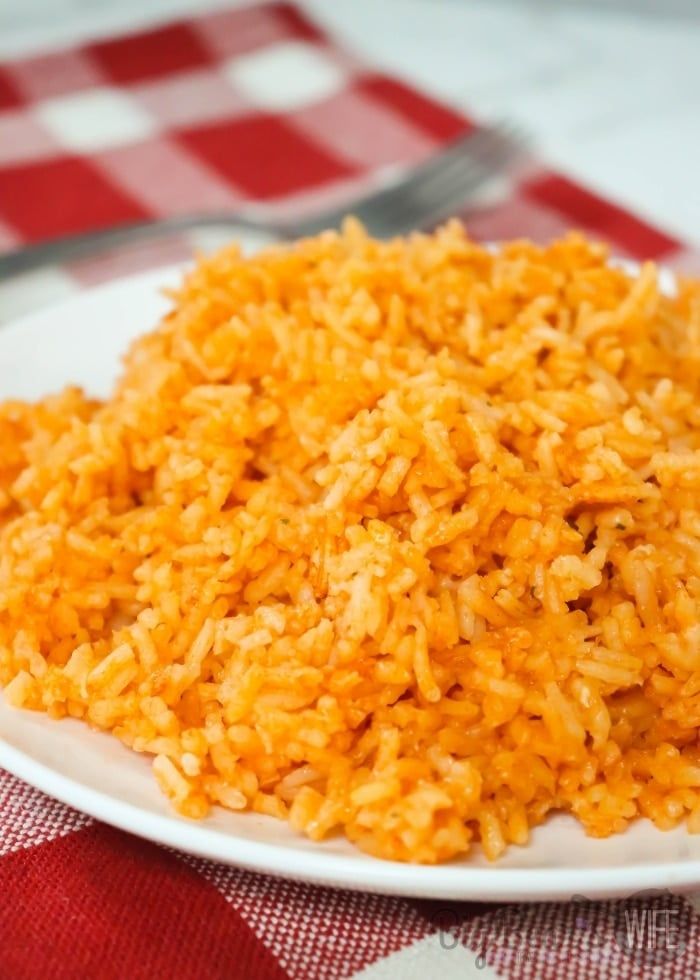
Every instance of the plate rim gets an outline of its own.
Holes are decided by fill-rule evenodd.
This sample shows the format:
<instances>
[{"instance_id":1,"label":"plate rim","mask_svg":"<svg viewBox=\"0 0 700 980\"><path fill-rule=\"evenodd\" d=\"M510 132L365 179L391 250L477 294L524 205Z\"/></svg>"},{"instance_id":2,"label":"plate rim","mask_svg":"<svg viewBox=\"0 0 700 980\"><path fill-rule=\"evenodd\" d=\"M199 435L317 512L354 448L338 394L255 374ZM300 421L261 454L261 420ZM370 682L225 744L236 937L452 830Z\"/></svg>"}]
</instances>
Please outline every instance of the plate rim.
<instances>
[{"instance_id":1,"label":"plate rim","mask_svg":"<svg viewBox=\"0 0 700 980\"><path fill-rule=\"evenodd\" d=\"M521 867L469 866L468 858L431 866L385 860L362 854L365 861L358 866L352 854L309 853L285 845L253 840L207 827L206 820L192 822L173 813L154 813L51 768L0 736L0 767L31 786L66 805L108 825L163 846L204 859L263 874L328 887L411 898L424 898L448 901L514 902L567 901L578 895L590 899L627 897L640 891L663 888L676 892L691 891L700 885L700 858L674 863L662 861L611 868ZM111 736L107 733L97 733L85 724L85 734ZM54 719L41 718L54 725Z\"/></svg>"}]
</instances>

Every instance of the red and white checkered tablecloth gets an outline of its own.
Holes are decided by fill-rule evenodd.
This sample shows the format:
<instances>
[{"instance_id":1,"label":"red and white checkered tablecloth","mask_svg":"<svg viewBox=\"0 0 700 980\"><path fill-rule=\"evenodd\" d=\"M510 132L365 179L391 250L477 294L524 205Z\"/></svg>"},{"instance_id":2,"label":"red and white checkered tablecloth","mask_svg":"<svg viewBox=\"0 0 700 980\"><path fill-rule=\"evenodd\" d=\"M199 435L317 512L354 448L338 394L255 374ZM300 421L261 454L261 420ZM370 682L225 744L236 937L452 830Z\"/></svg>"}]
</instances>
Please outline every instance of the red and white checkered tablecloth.
<instances>
[{"instance_id":1,"label":"red and white checkered tablecloth","mask_svg":"<svg viewBox=\"0 0 700 980\"><path fill-rule=\"evenodd\" d=\"M211 13L135 34L0 65L0 250L59 234L155 216L235 207L248 199L275 203L357 191L385 166L419 160L470 125L468 120L338 46L293 5L276 3ZM138 980L259 980L361 977L365 980L486 977L563 978L697 978L700 930L691 899L663 896L639 899L640 908L672 915L678 943L669 948L629 951L624 942L634 902L614 902L495 906L415 901L323 889L252 874L180 855L107 827L55 802L0 770L0 978L10 980ZM610 242L617 254L656 259L673 267L700 270L700 255L669 235L531 158L465 213L473 235L490 240L519 235L544 240L574 225Z\"/></svg>"}]
</instances>

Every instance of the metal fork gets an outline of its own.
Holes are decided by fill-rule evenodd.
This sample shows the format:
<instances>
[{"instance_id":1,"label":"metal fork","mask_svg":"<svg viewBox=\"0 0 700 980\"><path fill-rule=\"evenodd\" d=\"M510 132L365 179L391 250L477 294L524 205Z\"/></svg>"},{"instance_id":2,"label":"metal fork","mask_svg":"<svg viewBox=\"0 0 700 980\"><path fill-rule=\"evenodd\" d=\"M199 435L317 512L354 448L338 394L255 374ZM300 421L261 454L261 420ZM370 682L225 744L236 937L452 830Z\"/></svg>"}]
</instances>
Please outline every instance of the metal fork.
<instances>
[{"instance_id":1,"label":"metal fork","mask_svg":"<svg viewBox=\"0 0 700 980\"><path fill-rule=\"evenodd\" d=\"M311 215L283 216L254 205L232 213L207 213L175 216L157 220L127 224L49 240L0 256L0 277L25 272L43 265L74 260L118 247L155 239L202 227L228 227L264 233L282 239L304 237L338 225L347 214L355 215L375 237L384 238L407 232L446 217L462 205L494 175L504 170L520 152L525 142L521 133L511 123L478 127L452 143L430 159L396 176L386 185L361 197Z\"/></svg>"}]
</instances>

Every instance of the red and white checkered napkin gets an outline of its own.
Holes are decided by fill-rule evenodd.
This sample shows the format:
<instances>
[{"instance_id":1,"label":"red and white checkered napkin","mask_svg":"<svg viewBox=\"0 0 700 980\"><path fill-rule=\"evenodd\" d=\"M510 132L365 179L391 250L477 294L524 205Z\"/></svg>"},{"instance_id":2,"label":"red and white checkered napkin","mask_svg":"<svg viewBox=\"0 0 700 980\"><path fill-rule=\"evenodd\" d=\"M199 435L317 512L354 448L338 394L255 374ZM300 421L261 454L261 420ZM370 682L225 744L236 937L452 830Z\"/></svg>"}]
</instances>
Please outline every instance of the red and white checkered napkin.
<instances>
[{"instance_id":1,"label":"red and white checkered napkin","mask_svg":"<svg viewBox=\"0 0 700 980\"><path fill-rule=\"evenodd\" d=\"M122 221L189 211L235 207L244 200L280 201L358 188L382 166L421 158L469 126L468 120L348 54L290 4L276 4L214 13L138 34L0 66L0 248ZM160 978L187 980L363 977L369 980L440 977L633 978L652 970L652 951L632 957L623 946L630 919L627 903L509 906L419 902L315 888L260 876L172 853L83 817L0 771L0 977L10 980ZM617 253L691 266L696 257L675 239L531 160L518 175L500 183L498 194L467 215L473 234L491 240L520 234L543 240L574 224L610 241ZM696 977L700 932L690 902L663 897L658 921L671 916L683 946L663 949L653 977Z\"/></svg>"},{"instance_id":2,"label":"red and white checkered napkin","mask_svg":"<svg viewBox=\"0 0 700 980\"><path fill-rule=\"evenodd\" d=\"M196 211L234 209L244 201L313 203L313 197L350 194L367 184L380 167L419 160L470 126L469 120L348 53L290 3L271 4L216 12L131 35L6 63L0 70L0 249L11 249L26 242L121 222ZM523 235L542 240L574 225L610 241L618 253L676 263L688 255L679 241L532 160L489 192L489 204L467 212L473 235L493 239Z\"/></svg>"}]
</instances>

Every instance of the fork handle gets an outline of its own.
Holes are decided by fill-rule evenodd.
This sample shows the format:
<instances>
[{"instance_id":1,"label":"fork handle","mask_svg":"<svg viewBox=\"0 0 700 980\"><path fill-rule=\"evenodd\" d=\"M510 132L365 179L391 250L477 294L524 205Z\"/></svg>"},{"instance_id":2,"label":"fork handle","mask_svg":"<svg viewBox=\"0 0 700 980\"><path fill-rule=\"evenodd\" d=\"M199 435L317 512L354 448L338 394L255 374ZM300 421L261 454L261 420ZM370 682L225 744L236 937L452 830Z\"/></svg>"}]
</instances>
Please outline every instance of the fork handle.
<instances>
[{"instance_id":1,"label":"fork handle","mask_svg":"<svg viewBox=\"0 0 700 980\"><path fill-rule=\"evenodd\" d=\"M0 256L0 279L33 270L42 266L75 260L111 249L154 240L198 227L228 227L271 234L279 234L283 231L242 214L219 215L211 214L172 216L157 220L128 223L102 229L64 236L40 242Z\"/></svg>"}]
</instances>

